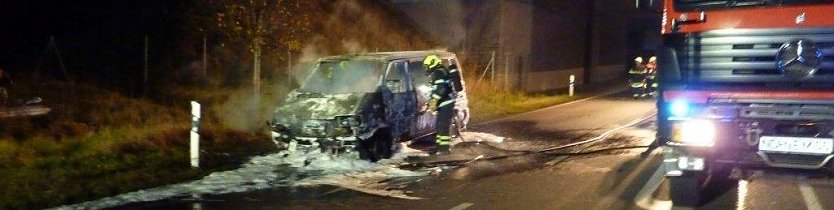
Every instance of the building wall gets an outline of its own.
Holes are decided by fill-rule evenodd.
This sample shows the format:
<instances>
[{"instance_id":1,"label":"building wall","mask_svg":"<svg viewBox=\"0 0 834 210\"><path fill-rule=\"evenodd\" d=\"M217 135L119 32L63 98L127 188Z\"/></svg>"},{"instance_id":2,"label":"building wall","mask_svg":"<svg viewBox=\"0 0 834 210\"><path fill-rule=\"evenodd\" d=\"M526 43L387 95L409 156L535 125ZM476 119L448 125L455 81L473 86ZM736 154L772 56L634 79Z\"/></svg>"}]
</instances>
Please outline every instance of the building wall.
<instances>
[{"instance_id":1,"label":"building wall","mask_svg":"<svg viewBox=\"0 0 834 210\"><path fill-rule=\"evenodd\" d=\"M570 83L569 84L569 79L571 75L575 75L575 85L581 85L582 83L581 79L584 75L584 68L573 68L571 69L565 69L554 71L543 71L531 72L526 75L526 79L529 83L524 86L522 90L529 92L539 92L546 91L568 87Z\"/></svg>"}]
</instances>

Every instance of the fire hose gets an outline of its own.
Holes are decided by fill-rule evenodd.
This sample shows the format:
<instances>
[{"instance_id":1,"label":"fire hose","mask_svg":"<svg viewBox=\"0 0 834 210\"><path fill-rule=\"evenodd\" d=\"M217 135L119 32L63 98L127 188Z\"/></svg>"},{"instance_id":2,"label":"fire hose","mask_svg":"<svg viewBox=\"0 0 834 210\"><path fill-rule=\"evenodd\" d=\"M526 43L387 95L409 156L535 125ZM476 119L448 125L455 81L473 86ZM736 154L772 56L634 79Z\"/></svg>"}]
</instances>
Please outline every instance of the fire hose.
<instances>
[{"instance_id":1,"label":"fire hose","mask_svg":"<svg viewBox=\"0 0 834 210\"><path fill-rule=\"evenodd\" d=\"M623 150L643 148L647 148L651 147L650 145L614 147L588 151L570 152L555 152L559 150L600 141L621 130L635 125L641 122L656 116L654 115L639 119L638 119L619 127L607 131L595 137L585 140L568 144L537 150L515 150L503 149L493 145L483 142L479 143L495 149L511 152L511 154L491 156L489 157L479 156L473 159L466 159L444 160L430 161L414 162L402 164L400 167L423 167L446 166L464 166L479 161L499 160L514 157L539 154L554 156L577 156L594 154L619 150Z\"/></svg>"}]
</instances>

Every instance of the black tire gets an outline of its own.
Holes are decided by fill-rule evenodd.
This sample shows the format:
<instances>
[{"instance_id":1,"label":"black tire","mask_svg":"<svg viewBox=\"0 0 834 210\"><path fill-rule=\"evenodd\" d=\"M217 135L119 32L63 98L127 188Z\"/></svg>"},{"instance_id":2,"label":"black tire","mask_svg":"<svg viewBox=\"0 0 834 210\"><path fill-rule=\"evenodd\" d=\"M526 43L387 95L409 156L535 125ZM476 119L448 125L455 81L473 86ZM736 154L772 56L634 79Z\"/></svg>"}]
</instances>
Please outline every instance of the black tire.
<instances>
[{"instance_id":1,"label":"black tire","mask_svg":"<svg viewBox=\"0 0 834 210\"><path fill-rule=\"evenodd\" d=\"M394 152L392 149L394 140L388 130L377 130L371 138L358 142L357 149L359 153L360 159L367 160L374 162L392 157Z\"/></svg>"},{"instance_id":2,"label":"black tire","mask_svg":"<svg viewBox=\"0 0 834 210\"><path fill-rule=\"evenodd\" d=\"M359 158L363 160L370 160L375 163L375 161L370 159L372 158L372 156L369 144L370 139L366 140L361 140L357 142L356 149L359 154Z\"/></svg>"},{"instance_id":3,"label":"black tire","mask_svg":"<svg viewBox=\"0 0 834 210\"><path fill-rule=\"evenodd\" d=\"M377 137L374 142L375 142L375 153L378 160L387 159L392 157L394 152L393 149L394 139L389 131L385 130L378 132Z\"/></svg>"},{"instance_id":4,"label":"black tire","mask_svg":"<svg viewBox=\"0 0 834 210\"><path fill-rule=\"evenodd\" d=\"M696 174L687 174L677 177L668 177L669 182L670 186L670 196L674 206L695 207L699 205L702 201L702 191L704 180L704 176Z\"/></svg>"}]
</instances>

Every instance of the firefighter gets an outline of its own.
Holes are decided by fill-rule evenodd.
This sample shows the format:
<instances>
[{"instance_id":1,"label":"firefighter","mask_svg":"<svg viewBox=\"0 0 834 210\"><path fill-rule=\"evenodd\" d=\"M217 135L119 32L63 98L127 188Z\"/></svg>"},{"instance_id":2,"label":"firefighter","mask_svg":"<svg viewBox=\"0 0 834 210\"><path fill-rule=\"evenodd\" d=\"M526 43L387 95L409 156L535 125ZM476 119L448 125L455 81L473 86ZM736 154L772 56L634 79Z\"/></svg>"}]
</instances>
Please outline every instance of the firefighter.
<instances>
[{"instance_id":1,"label":"firefighter","mask_svg":"<svg viewBox=\"0 0 834 210\"><path fill-rule=\"evenodd\" d=\"M657 59L656 56L651 56L648 61L645 68L653 70L656 69L656 64L657 66L656 59Z\"/></svg>"},{"instance_id":2,"label":"firefighter","mask_svg":"<svg viewBox=\"0 0 834 210\"><path fill-rule=\"evenodd\" d=\"M634 59L634 65L629 71L629 86L632 91L633 97L641 97L646 95L646 91L647 87L646 81L647 71L646 67L643 63L642 57L638 57Z\"/></svg>"},{"instance_id":3,"label":"firefighter","mask_svg":"<svg viewBox=\"0 0 834 210\"><path fill-rule=\"evenodd\" d=\"M9 74L6 72L1 68L0 69L0 101L1 101L0 105L7 105L7 104L9 100L9 90L13 84L13 82Z\"/></svg>"},{"instance_id":4,"label":"firefighter","mask_svg":"<svg viewBox=\"0 0 834 210\"><path fill-rule=\"evenodd\" d=\"M657 71L657 60L656 56L651 56L648 61L646 65L646 78L647 94L651 94L655 91L658 86L656 79L655 79Z\"/></svg>"},{"instance_id":5,"label":"firefighter","mask_svg":"<svg viewBox=\"0 0 834 210\"><path fill-rule=\"evenodd\" d=\"M450 79L450 73L442 64L440 58L436 55L429 55L424 58L423 64L430 76L430 81L432 89L431 94L431 98L429 102L429 109L437 112L435 126L436 131L435 148L432 154L444 154L449 152L451 145L451 121L454 117L455 95L453 83Z\"/></svg>"}]
</instances>

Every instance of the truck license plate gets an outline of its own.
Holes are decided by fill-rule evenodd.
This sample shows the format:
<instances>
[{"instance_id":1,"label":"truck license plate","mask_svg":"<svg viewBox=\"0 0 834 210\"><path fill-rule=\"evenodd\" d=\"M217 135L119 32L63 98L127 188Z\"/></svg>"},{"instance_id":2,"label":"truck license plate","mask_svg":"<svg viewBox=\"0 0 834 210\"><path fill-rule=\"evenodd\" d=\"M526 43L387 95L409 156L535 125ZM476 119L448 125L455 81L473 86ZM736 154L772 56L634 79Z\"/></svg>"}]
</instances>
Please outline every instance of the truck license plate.
<instances>
[{"instance_id":1,"label":"truck license plate","mask_svg":"<svg viewBox=\"0 0 834 210\"><path fill-rule=\"evenodd\" d=\"M763 136L760 138L759 149L761 151L771 152L790 153L819 154L831 154L834 149L834 141L830 138L818 138L796 137L785 137Z\"/></svg>"}]
</instances>

